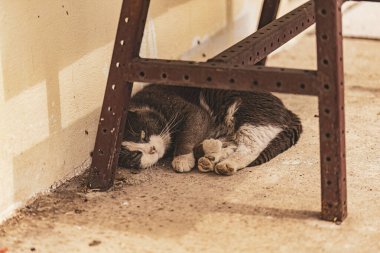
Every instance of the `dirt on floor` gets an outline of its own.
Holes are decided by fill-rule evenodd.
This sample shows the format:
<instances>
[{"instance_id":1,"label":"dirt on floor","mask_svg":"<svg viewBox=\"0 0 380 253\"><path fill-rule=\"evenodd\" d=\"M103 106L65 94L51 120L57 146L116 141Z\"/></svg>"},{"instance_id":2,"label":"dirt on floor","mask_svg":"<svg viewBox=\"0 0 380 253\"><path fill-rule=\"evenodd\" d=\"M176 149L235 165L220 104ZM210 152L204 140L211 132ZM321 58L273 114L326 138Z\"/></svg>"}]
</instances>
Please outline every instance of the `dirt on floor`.
<instances>
[{"instance_id":1,"label":"dirt on floor","mask_svg":"<svg viewBox=\"0 0 380 253\"><path fill-rule=\"evenodd\" d=\"M223 177L212 174L202 174L195 171L184 174L174 173L166 161L155 167L135 174L127 170L118 170L115 187L108 192L91 192L86 189L86 174L67 182L52 193L40 197L0 227L0 252L81 252L340 252L380 252L380 151L380 71L380 41L345 40L346 103L347 171L349 217L340 225L319 220L320 204L319 144L317 98L305 96L279 95L288 107L300 115L304 126L304 132L298 145L264 165L243 170L231 177ZM298 45L271 58L269 65L315 69L315 38L307 35Z\"/></svg>"}]
</instances>

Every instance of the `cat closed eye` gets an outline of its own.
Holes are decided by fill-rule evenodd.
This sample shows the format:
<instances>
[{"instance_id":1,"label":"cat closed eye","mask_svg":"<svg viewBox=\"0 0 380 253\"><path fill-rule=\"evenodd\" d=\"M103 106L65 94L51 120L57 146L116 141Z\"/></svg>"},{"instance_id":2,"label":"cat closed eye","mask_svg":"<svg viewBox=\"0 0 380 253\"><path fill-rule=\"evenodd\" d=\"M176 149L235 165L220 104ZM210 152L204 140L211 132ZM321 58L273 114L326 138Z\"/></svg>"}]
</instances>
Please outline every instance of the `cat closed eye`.
<instances>
[{"instance_id":1,"label":"cat closed eye","mask_svg":"<svg viewBox=\"0 0 380 253\"><path fill-rule=\"evenodd\" d=\"M146 132L145 131L141 131L140 136L140 141L143 142L148 142L148 136Z\"/></svg>"}]
</instances>

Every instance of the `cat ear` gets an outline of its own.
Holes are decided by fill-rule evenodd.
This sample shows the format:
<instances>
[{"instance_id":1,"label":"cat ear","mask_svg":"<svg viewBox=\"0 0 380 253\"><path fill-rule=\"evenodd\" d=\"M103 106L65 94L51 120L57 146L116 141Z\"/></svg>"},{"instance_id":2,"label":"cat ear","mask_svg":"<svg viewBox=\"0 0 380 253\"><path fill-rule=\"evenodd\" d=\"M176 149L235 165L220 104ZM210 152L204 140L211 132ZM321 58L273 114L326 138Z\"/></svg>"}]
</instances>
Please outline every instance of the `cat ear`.
<instances>
[{"instance_id":1,"label":"cat ear","mask_svg":"<svg viewBox=\"0 0 380 253\"><path fill-rule=\"evenodd\" d=\"M130 108L128 111L128 113L135 113L139 111L139 109L137 108Z\"/></svg>"},{"instance_id":2,"label":"cat ear","mask_svg":"<svg viewBox=\"0 0 380 253\"><path fill-rule=\"evenodd\" d=\"M138 112L134 110L128 110L127 114L127 118L136 118L138 114Z\"/></svg>"},{"instance_id":3,"label":"cat ear","mask_svg":"<svg viewBox=\"0 0 380 253\"><path fill-rule=\"evenodd\" d=\"M148 107L143 107L139 108L131 108L130 107L129 112L141 113L140 112L142 113L151 111L152 110Z\"/></svg>"}]
</instances>

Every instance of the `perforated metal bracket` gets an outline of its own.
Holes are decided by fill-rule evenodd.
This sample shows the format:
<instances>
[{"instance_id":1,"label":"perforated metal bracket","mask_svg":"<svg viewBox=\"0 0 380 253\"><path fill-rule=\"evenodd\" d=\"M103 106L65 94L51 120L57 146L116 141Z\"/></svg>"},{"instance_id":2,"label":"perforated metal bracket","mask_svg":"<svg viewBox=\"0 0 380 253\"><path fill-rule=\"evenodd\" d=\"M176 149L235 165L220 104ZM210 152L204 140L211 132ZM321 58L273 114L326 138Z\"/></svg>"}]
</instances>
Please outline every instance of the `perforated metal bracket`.
<instances>
[{"instance_id":1,"label":"perforated metal bracket","mask_svg":"<svg viewBox=\"0 0 380 253\"><path fill-rule=\"evenodd\" d=\"M113 185L123 131L126 119L126 112L133 87L132 82L128 82L124 81L123 75L129 62L134 58L138 57L144 30L149 5L149 1L145 0L124 0L123 2L113 54L106 89L98 130L93 156L92 164L90 168L89 187L94 189L107 190Z\"/></svg>"},{"instance_id":2,"label":"perforated metal bracket","mask_svg":"<svg viewBox=\"0 0 380 253\"><path fill-rule=\"evenodd\" d=\"M344 101L344 83L343 60L342 29L342 15L341 6L344 1L336 1L316 0L317 27L318 75L318 82L320 86L319 99L320 141L321 182L322 196L322 218L327 220L338 221L343 221L347 214L346 170L345 147L345 124Z\"/></svg>"},{"instance_id":3,"label":"perforated metal bracket","mask_svg":"<svg viewBox=\"0 0 380 253\"><path fill-rule=\"evenodd\" d=\"M213 62L225 62L233 64L254 65L271 53L298 35L306 29L315 23L314 6L314 1L309 1L287 14L273 21L261 28L256 32L214 57L208 61Z\"/></svg>"},{"instance_id":4,"label":"perforated metal bracket","mask_svg":"<svg viewBox=\"0 0 380 253\"><path fill-rule=\"evenodd\" d=\"M309 95L318 95L317 79L317 75L316 71L293 69L256 66L233 65L225 63L221 63L209 62L205 63L165 60L143 59L135 59L129 66L128 70L125 74L125 80L140 82L187 86L223 89L240 90L248 91L260 89L270 91Z\"/></svg>"}]
</instances>

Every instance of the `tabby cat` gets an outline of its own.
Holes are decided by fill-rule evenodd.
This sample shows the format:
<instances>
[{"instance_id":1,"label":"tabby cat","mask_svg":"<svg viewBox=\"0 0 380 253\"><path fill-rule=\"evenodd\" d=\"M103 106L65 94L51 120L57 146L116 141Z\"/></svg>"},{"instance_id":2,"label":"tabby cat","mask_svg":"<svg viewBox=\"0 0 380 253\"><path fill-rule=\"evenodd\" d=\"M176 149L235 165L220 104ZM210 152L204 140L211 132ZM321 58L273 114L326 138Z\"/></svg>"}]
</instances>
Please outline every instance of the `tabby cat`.
<instances>
[{"instance_id":1,"label":"tabby cat","mask_svg":"<svg viewBox=\"0 0 380 253\"><path fill-rule=\"evenodd\" d=\"M127 120L119 160L119 166L138 169L150 167L167 154L173 154L172 167L177 172L187 172L193 169L196 165L201 172L213 172L223 175L230 175L248 166L256 166L268 161L297 143L302 131L302 125L297 115L286 109L281 100L270 93L264 92L247 92L181 87L157 85L152 84L146 87L135 95L131 100L127 116Z\"/></svg>"}]
</instances>

